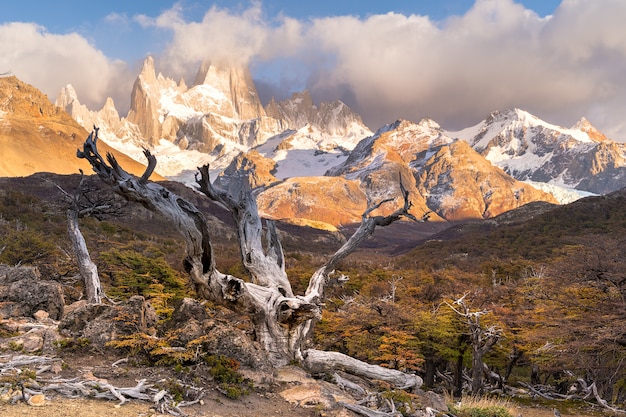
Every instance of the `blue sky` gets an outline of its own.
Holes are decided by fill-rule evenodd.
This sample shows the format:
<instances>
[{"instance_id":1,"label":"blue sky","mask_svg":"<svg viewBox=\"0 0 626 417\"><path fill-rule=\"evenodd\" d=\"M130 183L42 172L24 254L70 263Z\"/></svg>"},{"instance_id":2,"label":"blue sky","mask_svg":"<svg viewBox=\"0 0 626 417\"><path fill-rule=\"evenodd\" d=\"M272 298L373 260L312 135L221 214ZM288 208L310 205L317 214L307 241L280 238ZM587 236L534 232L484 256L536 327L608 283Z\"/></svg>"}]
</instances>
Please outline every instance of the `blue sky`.
<instances>
[{"instance_id":1,"label":"blue sky","mask_svg":"<svg viewBox=\"0 0 626 417\"><path fill-rule=\"evenodd\" d=\"M70 82L77 90L80 101L95 109L102 105L107 96L112 96L122 115L128 110L130 89L145 56L154 56L157 70L172 78L190 81L202 60L225 60L249 65L262 98L282 98L307 87L316 102L341 99L359 113L373 130L400 117L415 121L427 116L449 129L461 128L484 119L490 111L519 107L550 122L568 127L584 116L611 138L626 141L626 82L626 31L622 22L626 14L626 0L412 0L392 1L366 0L298 2L291 0L257 1L98 1L41 1L23 0L3 3L0 19L0 72L8 71L45 92L53 101L60 89Z\"/></svg>"}]
</instances>

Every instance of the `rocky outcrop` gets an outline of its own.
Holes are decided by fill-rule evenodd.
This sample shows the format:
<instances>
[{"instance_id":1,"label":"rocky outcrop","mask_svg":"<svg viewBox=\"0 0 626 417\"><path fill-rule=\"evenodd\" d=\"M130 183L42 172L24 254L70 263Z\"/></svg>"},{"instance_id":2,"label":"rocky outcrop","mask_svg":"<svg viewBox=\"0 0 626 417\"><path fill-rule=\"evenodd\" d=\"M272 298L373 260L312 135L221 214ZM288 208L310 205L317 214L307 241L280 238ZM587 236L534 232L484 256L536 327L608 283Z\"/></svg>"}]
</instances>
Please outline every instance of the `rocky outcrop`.
<instances>
[{"instance_id":1,"label":"rocky outcrop","mask_svg":"<svg viewBox=\"0 0 626 417\"><path fill-rule=\"evenodd\" d=\"M134 296L120 305L90 304L82 300L68 306L65 314L59 324L59 331L64 337L83 338L88 339L91 345L101 348L105 347L108 342L137 333L142 333L152 335L156 335L157 316L153 307L142 296Z\"/></svg>"},{"instance_id":2,"label":"rocky outcrop","mask_svg":"<svg viewBox=\"0 0 626 417\"><path fill-rule=\"evenodd\" d=\"M216 89L223 94L225 99L221 104L226 107L211 109L206 109L205 113L214 112L224 116L244 120L261 118L266 116L265 112L248 68L240 65L221 65L205 61L201 65L198 71L194 82L194 86L204 85Z\"/></svg>"},{"instance_id":3,"label":"rocky outcrop","mask_svg":"<svg viewBox=\"0 0 626 417\"><path fill-rule=\"evenodd\" d=\"M155 145L162 136L159 110L160 90L171 88L176 89L176 84L171 79L166 79L160 75L157 79L153 58L149 56L144 62L142 68L138 77L135 81L131 94L131 106L127 118L129 122L137 125L144 139L151 145Z\"/></svg>"},{"instance_id":4,"label":"rocky outcrop","mask_svg":"<svg viewBox=\"0 0 626 417\"><path fill-rule=\"evenodd\" d=\"M361 216L367 207L367 199L365 193L361 190L359 181L349 180L339 177L298 177L288 179L263 191L257 198L259 209L265 216L290 222L295 221L303 225L313 225L317 222L326 223L337 226L361 221Z\"/></svg>"},{"instance_id":5,"label":"rocky outcrop","mask_svg":"<svg viewBox=\"0 0 626 417\"><path fill-rule=\"evenodd\" d=\"M557 202L551 195L515 180L498 168L489 163L466 143L447 136L438 124L425 118L417 124L401 120L382 129L373 136L360 142L344 163L328 171L328 175L359 179L370 197L375 201L399 195L398 185L400 177L414 205L412 212L418 218L429 211L434 211L429 216L430 221L481 218L489 218L532 201Z\"/></svg>"},{"instance_id":6,"label":"rocky outcrop","mask_svg":"<svg viewBox=\"0 0 626 417\"><path fill-rule=\"evenodd\" d=\"M220 189L227 190L234 195L238 195L241 190L238 189L239 182L236 178L236 175L243 175L248 177L248 184L251 189L268 186L280 181L274 175L276 167L276 162L271 159L263 157L256 151L253 150L247 153L242 153L236 157L226 169L216 178L215 183Z\"/></svg>"},{"instance_id":7,"label":"rocky outcrop","mask_svg":"<svg viewBox=\"0 0 626 417\"><path fill-rule=\"evenodd\" d=\"M88 132L80 125L63 109L52 104L48 98L36 88L21 81L13 76L0 78L0 146L2 150L2 158L0 158L0 177L26 176L39 172L52 172L60 174L75 174L81 169L85 172L91 172L90 166L85 160L76 158L76 150L82 146ZM110 151L126 169L135 174L140 174L145 170L144 166L102 143L101 151L105 154ZM76 109L81 108L80 103L75 103ZM72 107L71 102L66 104Z\"/></svg>"},{"instance_id":8,"label":"rocky outcrop","mask_svg":"<svg viewBox=\"0 0 626 417\"><path fill-rule=\"evenodd\" d=\"M21 267L10 267L6 265L0 265L0 318L15 317L33 317L38 311L45 311L49 317L58 321L64 313L64 298L62 286L54 281L44 280L36 267L25 266Z\"/></svg>"},{"instance_id":9,"label":"rocky outcrop","mask_svg":"<svg viewBox=\"0 0 626 417\"><path fill-rule=\"evenodd\" d=\"M480 218L490 218L534 201L556 202L553 196L514 179L484 159L463 141L455 141L438 149L436 153L425 161L416 176L417 187L422 195L427 196L427 205L447 220L462 220Z\"/></svg>"},{"instance_id":10,"label":"rocky outcrop","mask_svg":"<svg viewBox=\"0 0 626 417\"><path fill-rule=\"evenodd\" d=\"M360 130L360 137L367 137L371 132L363 123L361 117L342 102L338 100L330 102L322 102L318 108L314 103L309 91L307 90L301 92L293 93L289 99L279 102L273 99L266 105L265 110L268 116L287 122L285 128L297 130L309 125L326 134L334 136L349 136Z\"/></svg>"}]
</instances>

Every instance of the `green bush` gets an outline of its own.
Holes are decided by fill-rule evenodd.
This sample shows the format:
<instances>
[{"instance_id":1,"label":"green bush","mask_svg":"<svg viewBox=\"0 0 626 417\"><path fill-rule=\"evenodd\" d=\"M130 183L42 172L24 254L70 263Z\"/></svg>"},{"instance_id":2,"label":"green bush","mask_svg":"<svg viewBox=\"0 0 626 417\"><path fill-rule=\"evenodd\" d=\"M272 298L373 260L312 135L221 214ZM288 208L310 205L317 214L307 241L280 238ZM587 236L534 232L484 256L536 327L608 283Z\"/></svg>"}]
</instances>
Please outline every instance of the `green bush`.
<instances>
[{"instance_id":1,"label":"green bush","mask_svg":"<svg viewBox=\"0 0 626 417\"><path fill-rule=\"evenodd\" d=\"M6 233L0 240L0 248L4 248L0 254L0 263L11 265L26 264L32 264L52 256L56 251L56 246L41 233L27 228L22 229L9 229Z\"/></svg>"}]
</instances>

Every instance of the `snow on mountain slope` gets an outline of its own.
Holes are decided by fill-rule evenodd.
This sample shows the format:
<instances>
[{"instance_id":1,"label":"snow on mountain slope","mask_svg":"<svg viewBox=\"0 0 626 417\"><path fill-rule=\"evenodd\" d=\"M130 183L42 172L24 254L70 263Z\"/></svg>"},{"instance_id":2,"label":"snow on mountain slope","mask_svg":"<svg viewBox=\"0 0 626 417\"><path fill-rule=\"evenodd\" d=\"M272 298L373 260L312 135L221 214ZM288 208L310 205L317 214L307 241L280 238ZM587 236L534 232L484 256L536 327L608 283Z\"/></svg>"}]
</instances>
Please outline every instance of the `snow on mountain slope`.
<instances>
[{"instance_id":1,"label":"snow on mountain slope","mask_svg":"<svg viewBox=\"0 0 626 417\"><path fill-rule=\"evenodd\" d=\"M345 161L350 153L361 139L373 133L361 125L354 124L347 136L333 136L323 132L317 128L308 124L296 131L288 130L270 139L254 149L264 156L277 162L277 170L275 174L277 178L282 179L298 176L322 176L329 169Z\"/></svg>"},{"instance_id":2,"label":"snow on mountain slope","mask_svg":"<svg viewBox=\"0 0 626 417\"><path fill-rule=\"evenodd\" d=\"M616 190L624 185L621 179L626 178L626 145L608 140L596 130L584 119L572 128L565 128L548 123L522 110L515 109L502 112L493 112L483 121L474 126L457 132L447 131L447 135L465 140L488 160L519 180L536 182L594 193L604 193Z\"/></svg>"},{"instance_id":3,"label":"snow on mountain slope","mask_svg":"<svg viewBox=\"0 0 626 417\"><path fill-rule=\"evenodd\" d=\"M341 162L360 139L372 134L359 117L340 101L336 101L315 106L307 92L295 94L291 99L280 102L272 101L265 110L262 106L248 70L237 67L222 67L206 62L200 66L194 83L189 89L183 81L177 83L155 71L154 60L148 56L135 82L131 97L131 110L126 118L120 118L112 103L98 112L90 111L80 103L73 88L69 86L62 90L57 99L57 105L63 108L89 130L94 124L100 127L100 136L107 144L139 161L144 161L143 148L148 148L157 158L156 172L171 179L188 183L193 182L197 166L209 163L214 173L224 170L239 153L255 149L264 156L276 160L279 178L307 175L322 175L328 168Z\"/></svg>"},{"instance_id":4,"label":"snow on mountain slope","mask_svg":"<svg viewBox=\"0 0 626 417\"><path fill-rule=\"evenodd\" d=\"M378 195L379 199L392 198L399 179L409 191L411 200L422 213L431 210L446 220L458 220L470 218L488 218L533 201L556 201L549 195L514 179L487 161L465 142L449 137L435 121L424 119L418 123L400 121L386 126L374 135L360 142L344 163L328 171L327 175L342 176L348 179L359 179L369 195Z\"/></svg>"}]
</instances>

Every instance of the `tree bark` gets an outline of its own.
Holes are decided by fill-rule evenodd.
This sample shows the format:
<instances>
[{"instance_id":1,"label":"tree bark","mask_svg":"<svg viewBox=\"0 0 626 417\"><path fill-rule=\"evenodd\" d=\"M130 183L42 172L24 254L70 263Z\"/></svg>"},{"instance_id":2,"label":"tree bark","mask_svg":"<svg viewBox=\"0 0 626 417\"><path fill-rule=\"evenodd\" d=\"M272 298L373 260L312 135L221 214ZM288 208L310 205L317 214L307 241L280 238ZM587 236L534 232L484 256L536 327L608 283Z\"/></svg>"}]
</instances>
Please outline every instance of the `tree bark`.
<instances>
[{"instance_id":1,"label":"tree bark","mask_svg":"<svg viewBox=\"0 0 626 417\"><path fill-rule=\"evenodd\" d=\"M88 160L98 176L116 192L128 200L138 202L148 209L161 214L172 222L183 236L188 247L184 265L199 296L220 304L234 311L249 315L254 327L256 339L267 353L272 363L278 367L294 360L318 366L319 351L307 350L308 337L315 323L320 319L324 289L335 266L373 233L377 226L385 226L404 217L417 220L408 212L411 206L406 190L402 186L404 205L389 216L371 216L372 212L387 200L369 208L363 215L360 227L336 253L314 273L303 296L295 296L285 270L283 250L273 222L266 222L265 241L264 245L262 222L257 209L256 201L246 179L240 184L238 196L216 188L210 183L208 166L199 167L196 179L199 190L212 200L229 209L236 221L242 261L251 278L251 282L217 271L207 222L204 216L195 206L158 184L149 182L149 177L156 164L156 158L146 149L144 153L149 162L146 172L138 179L122 169L112 155L108 153L106 161L97 152L97 129L89 135L77 156ZM369 373L372 367L380 368L373 375L379 376L390 375L387 369L358 361L352 362L338 359L337 355L326 356L350 370ZM421 386L421 379L413 375L402 377L394 373L389 377L395 387Z\"/></svg>"},{"instance_id":2,"label":"tree bark","mask_svg":"<svg viewBox=\"0 0 626 417\"><path fill-rule=\"evenodd\" d=\"M84 284L84 296L88 303L100 304L102 301L102 289L96 264L92 261L87 248L85 240L79 228L78 220L79 215L77 210L70 208L67 212L68 234L77 258L79 273Z\"/></svg>"}]
</instances>

